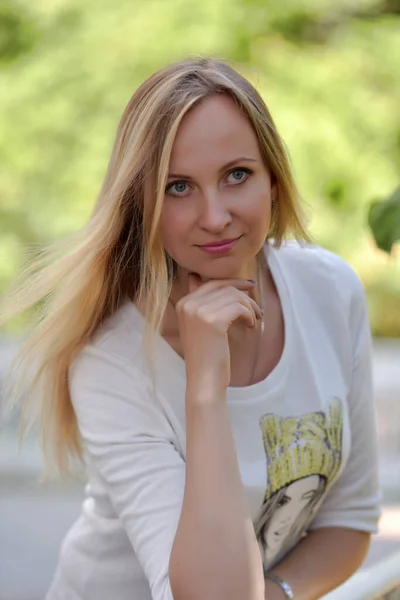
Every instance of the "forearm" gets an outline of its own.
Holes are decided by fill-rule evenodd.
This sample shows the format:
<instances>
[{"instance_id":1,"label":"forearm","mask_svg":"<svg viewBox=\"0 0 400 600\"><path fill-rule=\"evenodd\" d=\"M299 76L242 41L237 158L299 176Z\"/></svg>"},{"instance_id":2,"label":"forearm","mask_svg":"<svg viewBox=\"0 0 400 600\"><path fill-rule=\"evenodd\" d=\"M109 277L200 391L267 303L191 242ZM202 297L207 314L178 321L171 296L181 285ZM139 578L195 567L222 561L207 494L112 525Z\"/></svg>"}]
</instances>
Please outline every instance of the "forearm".
<instances>
[{"instance_id":1,"label":"forearm","mask_svg":"<svg viewBox=\"0 0 400 600\"><path fill-rule=\"evenodd\" d=\"M370 535L364 532L343 528L332 528L323 528L310 532L272 571L289 583L293 590L296 600L316 600L341 584L346 580L359 568L367 553L370 541ZM276 584L267 580L265 588L265 600L284 600L284 594Z\"/></svg>"},{"instance_id":2,"label":"forearm","mask_svg":"<svg viewBox=\"0 0 400 600\"><path fill-rule=\"evenodd\" d=\"M261 558L252 523L247 511L226 401L224 398L199 398L197 392L187 391L186 406L186 482L181 516L171 554L170 567L171 586L176 600L191 598L227 600L262 600L264 596L264 584Z\"/></svg>"}]
</instances>

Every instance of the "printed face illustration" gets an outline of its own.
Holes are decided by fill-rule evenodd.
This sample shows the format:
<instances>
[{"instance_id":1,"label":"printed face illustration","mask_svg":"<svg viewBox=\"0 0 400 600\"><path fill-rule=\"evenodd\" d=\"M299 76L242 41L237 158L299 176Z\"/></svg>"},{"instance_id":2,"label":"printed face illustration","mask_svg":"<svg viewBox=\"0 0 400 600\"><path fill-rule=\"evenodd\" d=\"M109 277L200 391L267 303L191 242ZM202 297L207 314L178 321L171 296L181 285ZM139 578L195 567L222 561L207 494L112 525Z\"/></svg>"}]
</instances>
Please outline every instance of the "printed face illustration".
<instances>
[{"instance_id":1,"label":"printed face illustration","mask_svg":"<svg viewBox=\"0 0 400 600\"><path fill-rule=\"evenodd\" d=\"M340 399L334 397L329 404L328 412L319 411L295 417L284 417L271 413L261 416L260 423L266 456L267 478L267 485L264 499L254 523L257 538L265 567L269 568L284 556L287 551L297 543L306 532L315 515L315 511L325 495L328 485L335 481L341 465L343 416L342 403Z\"/></svg>"},{"instance_id":2,"label":"printed face illustration","mask_svg":"<svg viewBox=\"0 0 400 600\"><path fill-rule=\"evenodd\" d=\"M276 507L269 522L268 526L264 528L263 537L267 552L274 554L279 551L283 543L289 534L293 525L304 509L311 505L318 494L320 479L319 475L312 475L296 481L291 484L285 489L282 497Z\"/></svg>"}]
</instances>

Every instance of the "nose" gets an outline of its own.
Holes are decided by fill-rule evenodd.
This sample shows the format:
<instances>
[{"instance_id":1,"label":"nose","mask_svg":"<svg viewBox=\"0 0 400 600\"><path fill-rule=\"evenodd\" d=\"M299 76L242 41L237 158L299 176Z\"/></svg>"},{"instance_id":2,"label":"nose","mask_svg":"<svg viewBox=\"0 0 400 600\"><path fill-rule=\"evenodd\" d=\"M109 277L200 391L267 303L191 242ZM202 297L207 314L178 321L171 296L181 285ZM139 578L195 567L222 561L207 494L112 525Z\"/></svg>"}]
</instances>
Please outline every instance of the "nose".
<instances>
[{"instance_id":1,"label":"nose","mask_svg":"<svg viewBox=\"0 0 400 600\"><path fill-rule=\"evenodd\" d=\"M201 228L213 233L221 233L232 220L231 214L225 198L222 198L221 195L216 192L205 192L202 197L200 213L198 221Z\"/></svg>"},{"instance_id":2,"label":"nose","mask_svg":"<svg viewBox=\"0 0 400 600\"><path fill-rule=\"evenodd\" d=\"M285 527L291 524L294 519L294 516L292 512L284 507L281 509L281 513L279 516L279 523L280 525Z\"/></svg>"}]
</instances>

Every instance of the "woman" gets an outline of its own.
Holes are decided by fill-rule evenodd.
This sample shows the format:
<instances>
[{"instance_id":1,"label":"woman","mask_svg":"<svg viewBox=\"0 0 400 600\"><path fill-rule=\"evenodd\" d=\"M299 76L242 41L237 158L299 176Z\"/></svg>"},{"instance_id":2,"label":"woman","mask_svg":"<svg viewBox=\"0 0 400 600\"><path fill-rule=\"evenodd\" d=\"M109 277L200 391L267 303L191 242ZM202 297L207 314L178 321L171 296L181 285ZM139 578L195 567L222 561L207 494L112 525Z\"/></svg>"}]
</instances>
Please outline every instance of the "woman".
<instances>
[{"instance_id":1,"label":"woman","mask_svg":"<svg viewBox=\"0 0 400 600\"><path fill-rule=\"evenodd\" d=\"M304 415L298 418L283 418L273 414L267 414L261 417L260 424L262 430L266 454L267 472L267 486L264 503L255 524L255 532L259 542L264 564L271 568L300 537L304 535L313 518L317 507L326 490L327 485L335 480L341 465L343 418L342 405L339 399L333 399L329 406L329 415L319 412Z\"/></svg>"},{"instance_id":2,"label":"woman","mask_svg":"<svg viewBox=\"0 0 400 600\"><path fill-rule=\"evenodd\" d=\"M307 476L279 489L270 501L265 501L261 509L260 522L256 521L255 530L265 564L272 565L278 560L280 556L284 555L294 540L298 540L310 522L313 515L313 509L325 491L326 481L322 476L316 474Z\"/></svg>"},{"instance_id":3,"label":"woman","mask_svg":"<svg viewBox=\"0 0 400 600\"><path fill-rule=\"evenodd\" d=\"M92 216L82 230L32 264L28 283L18 283L3 307L2 322L44 298L44 311L19 356L19 390L33 360L38 361L29 394L40 385L40 408L45 449L61 470L68 469L67 457L86 457L88 480L82 513L65 538L47 600L250 599L315 599L339 585L357 569L364 558L379 516L376 442L371 379L370 336L363 289L352 269L335 254L310 245L302 220L298 194L283 145L265 103L249 82L222 61L195 58L176 63L152 75L134 94L122 116L105 180ZM261 552L254 527L265 499L295 468L323 479L328 465L313 456L311 439L322 429L319 420L328 422L323 434L333 450L325 460L337 462L305 538L285 540L293 548L271 569ZM297 449L291 459L277 460L292 422L310 414L317 415L294 429ZM284 430L274 426L266 437L261 418L266 413L274 415ZM340 428L329 427L332 402L344 420Z\"/></svg>"}]
</instances>

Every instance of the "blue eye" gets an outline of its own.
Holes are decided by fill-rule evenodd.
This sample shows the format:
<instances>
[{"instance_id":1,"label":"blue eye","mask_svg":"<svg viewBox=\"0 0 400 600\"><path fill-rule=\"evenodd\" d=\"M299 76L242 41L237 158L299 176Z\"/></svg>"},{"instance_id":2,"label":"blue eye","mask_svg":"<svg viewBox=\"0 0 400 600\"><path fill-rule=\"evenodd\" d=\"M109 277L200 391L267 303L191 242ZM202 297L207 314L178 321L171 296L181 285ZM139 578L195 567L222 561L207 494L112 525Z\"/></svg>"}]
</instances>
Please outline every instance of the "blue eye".
<instances>
[{"instance_id":1,"label":"blue eye","mask_svg":"<svg viewBox=\"0 0 400 600\"><path fill-rule=\"evenodd\" d=\"M188 184L183 181L174 181L176 182L172 182L166 186L165 193L172 195L183 195L186 191L187 185Z\"/></svg>"},{"instance_id":2,"label":"blue eye","mask_svg":"<svg viewBox=\"0 0 400 600\"><path fill-rule=\"evenodd\" d=\"M185 196L190 192L189 187L187 182L183 180L179 181L179 180L168 184L165 189L165 193L174 196ZM250 169L244 168L235 168L228 172L227 178L231 177L230 184L238 185L245 182L253 173Z\"/></svg>"},{"instance_id":3,"label":"blue eye","mask_svg":"<svg viewBox=\"0 0 400 600\"><path fill-rule=\"evenodd\" d=\"M235 168L229 172L228 177L231 176L233 177L233 182L236 183L242 183L248 179L248 178L252 173L253 172L249 169L241 168Z\"/></svg>"}]
</instances>

